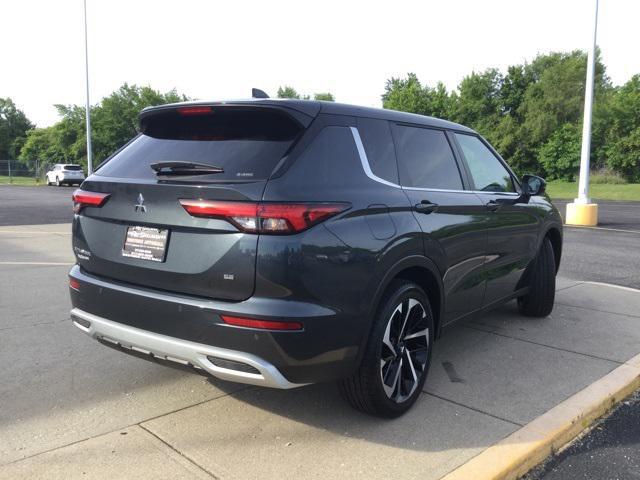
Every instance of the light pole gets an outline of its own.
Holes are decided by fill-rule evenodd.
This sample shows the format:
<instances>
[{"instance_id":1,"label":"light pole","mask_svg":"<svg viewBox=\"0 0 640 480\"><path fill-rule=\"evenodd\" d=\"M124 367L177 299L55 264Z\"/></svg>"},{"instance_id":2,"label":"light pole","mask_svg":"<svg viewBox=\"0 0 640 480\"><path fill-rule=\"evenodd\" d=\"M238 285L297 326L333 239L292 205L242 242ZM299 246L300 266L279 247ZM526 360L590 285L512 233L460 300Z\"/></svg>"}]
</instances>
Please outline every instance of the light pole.
<instances>
[{"instance_id":1,"label":"light pole","mask_svg":"<svg viewBox=\"0 0 640 480\"><path fill-rule=\"evenodd\" d=\"M595 63L597 29L598 9L598 0L595 0L595 10L593 24L593 41L590 46L588 53L585 93L584 113L579 181L578 196L573 203L567 204L566 217L566 223L574 225L595 226L598 220L598 208L597 204L591 203L589 196L589 181L590 159L591 132L592 109L594 89Z\"/></svg>"},{"instance_id":2,"label":"light pole","mask_svg":"<svg viewBox=\"0 0 640 480\"><path fill-rule=\"evenodd\" d=\"M89 80L88 48L87 21L87 15L86 0L83 0L84 10L84 23L85 45L85 63L86 85L86 134L88 175L91 175L93 170L92 159L91 127L90 114Z\"/></svg>"}]
</instances>

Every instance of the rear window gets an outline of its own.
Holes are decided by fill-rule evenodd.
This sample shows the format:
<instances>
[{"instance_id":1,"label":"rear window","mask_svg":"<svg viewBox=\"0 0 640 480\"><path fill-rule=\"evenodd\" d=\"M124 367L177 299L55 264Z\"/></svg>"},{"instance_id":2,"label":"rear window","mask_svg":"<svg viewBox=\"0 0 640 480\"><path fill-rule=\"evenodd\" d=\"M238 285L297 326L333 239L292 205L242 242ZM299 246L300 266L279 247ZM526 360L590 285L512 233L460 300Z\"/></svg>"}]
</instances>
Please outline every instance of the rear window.
<instances>
[{"instance_id":1,"label":"rear window","mask_svg":"<svg viewBox=\"0 0 640 480\"><path fill-rule=\"evenodd\" d=\"M194 114L181 114L176 110L156 114L143 120L140 135L100 167L96 173L102 176L128 178L155 178L155 172L149 167L152 163L170 161L182 161L200 163L221 167L225 172L198 176L197 180L214 181L249 181L266 179L300 133L302 127L287 115L276 110L221 107L212 107L210 112ZM176 180L187 180L195 177L177 177Z\"/></svg>"},{"instance_id":2,"label":"rear window","mask_svg":"<svg viewBox=\"0 0 640 480\"><path fill-rule=\"evenodd\" d=\"M65 165L63 168L68 171L81 171L82 169L83 168L79 165Z\"/></svg>"}]
</instances>

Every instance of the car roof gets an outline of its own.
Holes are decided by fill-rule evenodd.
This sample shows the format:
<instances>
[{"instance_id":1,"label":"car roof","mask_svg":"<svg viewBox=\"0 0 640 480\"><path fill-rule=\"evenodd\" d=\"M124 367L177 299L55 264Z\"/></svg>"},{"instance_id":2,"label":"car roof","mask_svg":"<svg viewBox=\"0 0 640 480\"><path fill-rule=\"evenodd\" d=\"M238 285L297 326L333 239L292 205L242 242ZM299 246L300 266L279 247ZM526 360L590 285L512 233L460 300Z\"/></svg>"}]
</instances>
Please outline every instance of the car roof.
<instances>
[{"instance_id":1,"label":"car roof","mask_svg":"<svg viewBox=\"0 0 640 480\"><path fill-rule=\"evenodd\" d=\"M318 113L380 119L403 123L447 129L470 133L476 133L471 128L449 121L433 117L387 109L360 106L327 101L288 99L268 99L248 99L217 101L193 101L176 103L144 108L140 114L140 118L168 109L172 109L185 106L220 105L241 105L274 106L294 110L314 118Z\"/></svg>"}]
</instances>

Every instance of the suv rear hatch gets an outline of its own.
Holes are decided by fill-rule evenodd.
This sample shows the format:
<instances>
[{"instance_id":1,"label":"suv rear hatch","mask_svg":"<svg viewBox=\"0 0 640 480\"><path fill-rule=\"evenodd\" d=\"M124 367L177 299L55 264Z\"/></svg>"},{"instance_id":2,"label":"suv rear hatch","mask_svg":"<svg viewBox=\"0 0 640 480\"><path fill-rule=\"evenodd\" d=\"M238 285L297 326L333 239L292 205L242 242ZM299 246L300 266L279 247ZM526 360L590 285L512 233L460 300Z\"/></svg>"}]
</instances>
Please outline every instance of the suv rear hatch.
<instances>
[{"instance_id":1,"label":"suv rear hatch","mask_svg":"<svg viewBox=\"0 0 640 480\"><path fill-rule=\"evenodd\" d=\"M141 118L141 133L98 168L77 193L73 245L80 266L88 273L146 287L205 297L238 301L250 297L254 289L258 234L244 232L233 223L219 217L205 218L187 210L180 201L214 201L257 202L261 199L267 179L300 136L312 118L295 111L295 118L283 108L243 105L182 105L145 113Z\"/></svg>"}]
</instances>

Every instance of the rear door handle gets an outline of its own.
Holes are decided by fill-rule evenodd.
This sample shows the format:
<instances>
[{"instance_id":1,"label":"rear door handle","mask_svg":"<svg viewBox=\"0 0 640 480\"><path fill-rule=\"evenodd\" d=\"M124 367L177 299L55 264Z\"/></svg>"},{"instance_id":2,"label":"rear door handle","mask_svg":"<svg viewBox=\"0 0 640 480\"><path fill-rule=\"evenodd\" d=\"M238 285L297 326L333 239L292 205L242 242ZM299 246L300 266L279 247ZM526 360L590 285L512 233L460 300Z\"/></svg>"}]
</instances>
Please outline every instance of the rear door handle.
<instances>
[{"instance_id":1,"label":"rear door handle","mask_svg":"<svg viewBox=\"0 0 640 480\"><path fill-rule=\"evenodd\" d=\"M494 212L498 210L502 205L502 204L492 200L485 204L487 209L490 211Z\"/></svg>"},{"instance_id":2,"label":"rear door handle","mask_svg":"<svg viewBox=\"0 0 640 480\"><path fill-rule=\"evenodd\" d=\"M438 204L433 203L427 200L422 200L421 203L416 204L414 207L415 211L419 213L425 214L429 214L433 212L438 208Z\"/></svg>"}]
</instances>

